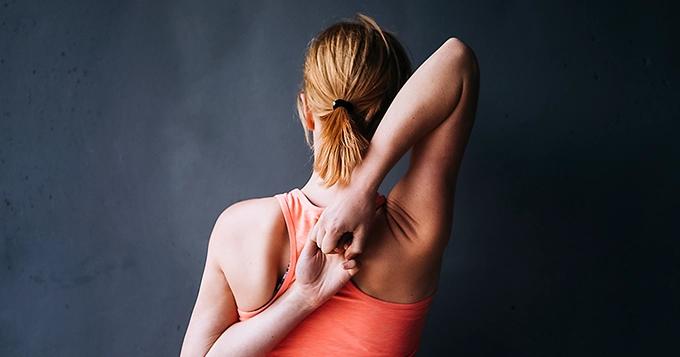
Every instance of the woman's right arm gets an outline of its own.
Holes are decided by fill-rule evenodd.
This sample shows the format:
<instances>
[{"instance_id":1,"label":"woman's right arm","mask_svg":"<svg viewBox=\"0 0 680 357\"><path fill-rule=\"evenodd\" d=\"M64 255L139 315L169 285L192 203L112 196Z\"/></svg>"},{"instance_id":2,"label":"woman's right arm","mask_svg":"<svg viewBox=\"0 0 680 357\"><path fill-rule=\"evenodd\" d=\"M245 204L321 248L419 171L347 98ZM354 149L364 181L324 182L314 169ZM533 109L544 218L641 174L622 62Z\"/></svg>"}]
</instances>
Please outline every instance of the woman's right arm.
<instances>
[{"instance_id":1,"label":"woman's right arm","mask_svg":"<svg viewBox=\"0 0 680 357\"><path fill-rule=\"evenodd\" d=\"M242 239L243 234L239 234L239 226L248 225L248 217L256 217L268 208L254 202L237 211L227 209L218 220L211 235L204 273L196 302L185 337L181 353L181 357L206 356L265 356L308 315L339 290L358 270L354 260L346 261L343 256L336 255L327 257L313 244L306 244L301 253L296 266L296 282L271 305L259 314L243 322L238 321L237 305L228 281L227 271L234 273L231 269L223 269L222 264L227 259L235 260L233 255L245 253L234 249L234 239ZM237 273L244 274L245 267Z\"/></svg>"},{"instance_id":2,"label":"woman's right arm","mask_svg":"<svg viewBox=\"0 0 680 357\"><path fill-rule=\"evenodd\" d=\"M354 232L354 240L345 254L349 257L361 253L373 216L375 193L387 174L396 163L409 149L413 148L407 174L400 181L390 195L390 199L396 200L412 221L425 222L420 226L433 226L432 231L447 224L440 224L450 216L456 177L475 117L479 84L479 73L476 59L472 50L459 40L453 38L448 40L418 68L400 91L390 106L371 141L364 160L353 172L350 184L338 194L336 200L328 206L311 232L312 237L324 252L330 252L335 248L340 237L344 232ZM433 218L438 222L428 222L433 213L441 212L440 216Z\"/></svg>"}]
</instances>

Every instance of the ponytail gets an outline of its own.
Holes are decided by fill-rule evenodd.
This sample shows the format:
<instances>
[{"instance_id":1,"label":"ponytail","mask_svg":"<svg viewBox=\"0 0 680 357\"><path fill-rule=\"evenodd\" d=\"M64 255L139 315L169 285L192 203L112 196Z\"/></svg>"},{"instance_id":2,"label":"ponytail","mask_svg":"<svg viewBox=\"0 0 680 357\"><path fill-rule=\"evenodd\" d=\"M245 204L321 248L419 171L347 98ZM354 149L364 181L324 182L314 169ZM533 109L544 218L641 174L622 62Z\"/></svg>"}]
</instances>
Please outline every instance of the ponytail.
<instances>
[{"instance_id":1,"label":"ponytail","mask_svg":"<svg viewBox=\"0 0 680 357\"><path fill-rule=\"evenodd\" d=\"M370 17L360 14L353 20L345 20L335 24L320 33L309 45L303 70L303 83L298 98L298 111L307 142L311 147L308 123L310 114L321 122L314 130L314 147L315 153L314 170L328 187L338 184L345 185L349 183L353 169L360 164L377 127L390 104L411 73L411 66L404 48L394 34L383 30Z\"/></svg>"},{"instance_id":2,"label":"ponytail","mask_svg":"<svg viewBox=\"0 0 680 357\"><path fill-rule=\"evenodd\" d=\"M341 106L333 110L322 120L318 155L315 160L314 169L319 175L328 187L332 186L337 183L344 185L348 184L353 170L362 160L364 154L368 146L368 141L361 132L356 123L351 117L347 107Z\"/></svg>"}]
</instances>

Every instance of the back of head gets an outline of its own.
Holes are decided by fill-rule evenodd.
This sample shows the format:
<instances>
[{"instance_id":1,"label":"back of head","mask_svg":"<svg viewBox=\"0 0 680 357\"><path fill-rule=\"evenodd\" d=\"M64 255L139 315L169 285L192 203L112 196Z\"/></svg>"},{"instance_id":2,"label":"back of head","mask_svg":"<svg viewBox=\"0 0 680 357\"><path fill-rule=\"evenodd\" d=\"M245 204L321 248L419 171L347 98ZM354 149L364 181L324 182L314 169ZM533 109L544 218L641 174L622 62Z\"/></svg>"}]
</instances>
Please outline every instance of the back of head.
<instances>
[{"instance_id":1,"label":"back of head","mask_svg":"<svg viewBox=\"0 0 680 357\"><path fill-rule=\"evenodd\" d=\"M359 164L378 125L390 104L411 73L411 64L403 47L399 41L392 33L382 30L370 17L360 14L353 20L347 20L334 24L319 34L311 43L305 59L303 89L309 110L320 120L322 125L318 134L319 146L314 165L314 169L329 187L337 183L348 184L353 168ZM335 100L342 100L350 104L334 108ZM299 101L298 108L304 126L304 109Z\"/></svg>"}]
</instances>

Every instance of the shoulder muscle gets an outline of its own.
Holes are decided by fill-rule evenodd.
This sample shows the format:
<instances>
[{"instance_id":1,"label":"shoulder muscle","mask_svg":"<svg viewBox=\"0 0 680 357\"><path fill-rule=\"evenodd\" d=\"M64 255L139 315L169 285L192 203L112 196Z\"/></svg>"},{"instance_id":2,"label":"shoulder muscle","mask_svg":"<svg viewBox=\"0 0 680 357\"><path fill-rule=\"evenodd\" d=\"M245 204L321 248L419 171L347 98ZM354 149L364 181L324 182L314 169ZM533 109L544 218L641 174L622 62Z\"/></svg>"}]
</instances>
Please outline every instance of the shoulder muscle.
<instances>
[{"instance_id":1,"label":"shoulder muscle","mask_svg":"<svg viewBox=\"0 0 680 357\"><path fill-rule=\"evenodd\" d=\"M288 242L285 227L285 222L276 198L271 197L238 202L225 210L217 220L210 242L208 255L214 255L228 282L238 306L241 310L253 310L267 302L275 286L283 260L288 259Z\"/></svg>"}]
</instances>

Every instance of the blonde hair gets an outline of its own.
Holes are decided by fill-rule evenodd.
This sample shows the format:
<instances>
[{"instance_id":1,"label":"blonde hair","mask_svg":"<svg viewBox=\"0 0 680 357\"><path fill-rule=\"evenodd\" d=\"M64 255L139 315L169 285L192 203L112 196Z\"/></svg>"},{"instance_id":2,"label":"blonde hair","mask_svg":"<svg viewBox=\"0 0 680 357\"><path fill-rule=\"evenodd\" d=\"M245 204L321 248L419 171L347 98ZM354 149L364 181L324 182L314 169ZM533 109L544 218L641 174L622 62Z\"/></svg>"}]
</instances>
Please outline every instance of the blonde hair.
<instances>
[{"instance_id":1,"label":"blonde hair","mask_svg":"<svg viewBox=\"0 0 680 357\"><path fill-rule=\"evenodd\" d=\"M337 183L344 185L349 182L353 169L361 162L371 139L382 117L399 90L411 74L411 65L405 50L395 35L380 28L372 18L359 13L354 20L345 20L331 26L319 34L310 44L304 65L302 91L305 95L308 108L320 121L319 147L313 168L329 188ZM305 107L298 97L298 109L308 144L310 144L309 133L305 124ZM335 110L332 103L338 99L351 103L351 109L339 106Z\"/></svg>"}]
</instances>

